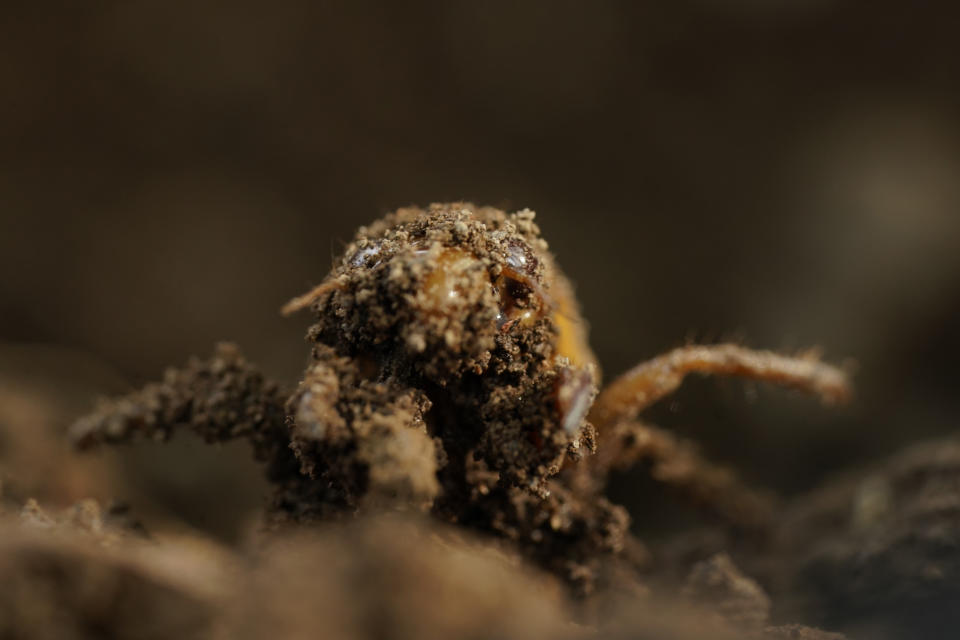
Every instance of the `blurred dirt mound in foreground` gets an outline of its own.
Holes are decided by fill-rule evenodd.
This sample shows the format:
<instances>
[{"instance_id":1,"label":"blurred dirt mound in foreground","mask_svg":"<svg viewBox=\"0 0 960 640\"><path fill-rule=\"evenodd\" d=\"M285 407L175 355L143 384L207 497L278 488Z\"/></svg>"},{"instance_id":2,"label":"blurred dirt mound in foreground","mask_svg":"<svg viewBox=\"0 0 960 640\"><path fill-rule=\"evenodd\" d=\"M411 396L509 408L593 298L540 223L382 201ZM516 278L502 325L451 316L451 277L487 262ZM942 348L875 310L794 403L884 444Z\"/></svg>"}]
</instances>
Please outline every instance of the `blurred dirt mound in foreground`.
<instances>
[{"instance_id":1,"label":"blurred dirt mound in foreground","mask_svg":"<svg viewBox=\"0 0 960 640\"><path fill-rule=\"evenodd\" d=\"M5 586L0 597L0 636L42 638L228 638L317 637L353 639L374 638L585 638L598 636L632 638L788 638L837 639L843 637L798 626L766 627L769 601L757 584L738 573L727 557L698 566L677 601L664 601L640 592L611 596L590 611L567 600L558 581L523 566L507 552L460 536L459 532L407 516L379 515L311 532L280 533L249 541L246 550L234 553L199 536L149 537L125 515L103 510L89 500L58 513L48 513L32 501L18 508L8 502L0 523L0 578Z\"/></svg>"}]
</instances>

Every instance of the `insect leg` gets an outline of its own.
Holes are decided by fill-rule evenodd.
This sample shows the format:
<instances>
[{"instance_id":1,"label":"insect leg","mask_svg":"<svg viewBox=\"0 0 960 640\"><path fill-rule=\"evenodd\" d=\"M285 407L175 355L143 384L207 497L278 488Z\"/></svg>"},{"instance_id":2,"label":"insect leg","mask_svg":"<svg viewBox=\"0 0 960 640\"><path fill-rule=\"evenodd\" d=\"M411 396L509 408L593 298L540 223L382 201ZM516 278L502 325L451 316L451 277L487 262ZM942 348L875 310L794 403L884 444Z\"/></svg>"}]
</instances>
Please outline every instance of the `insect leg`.
<instances>
[{"instance_id":1,"label":"insect leg","mask_svg":"<svg viewBox=\"0 0 960 640\"><path fill-rule=\"evenodd\" d=\"M287 396L247 361L235 345L223 343L217 345L213 357L207 360L193 359L183 368L167 370L162 381L151 383L123 397L100 401L95 411L72 424L69 436L75 447L85 449L102 444L127 442L137 437L166 440L179 428L189 428L209 442L225 441L240 438L250 439L258 458L267 460L279 449L285 449L289 440L285 423L285 404Z\"/></svg>"},{"instance_id":2,"label":"insect leg","mask_svg":"<svg viewBox=\"0 0 960 640\"><path fill-rule=\"evenodd\" d=\"M768 351L758 351L732 344L707 345L692 345L679 348L640 364L616 379L601 391L591 410L589 419L603 433L604 426L621 419L634 417L646 408L678 388L687 374L694 373L734 376L759 380L818 394L827 402L844 401L851 394L846 373L838 368L820 361L815 352L797 356L787 356Z\"/></svg>"},{"instance_id":3,"label":"insect leg","mask_svg":"<svg viewBox=\"0 0 960 640\"><path fill-rule=\"evenodd\" d=\"M351 510L363 506L414 507L421 510L428 509L439 492L437 481L438 445L428 433L424 417L431 404L423 393L392 379L379 380L377 364L372 360L338 355L330 346L315 345L313 359L299 387L288 404L290 419L290 444L299 461L301 472L330 488L329 497Z\"/></svg>"},{"instance_id":4,"label":"insect leg","mask_svg":"<svg viewBox=\"0 0 960 640\"><path fill-rule=\"evenodd\" d=\"M142 388L119 398L101 399L93 412L75 422L68 431L71 442L77 449L90 449L99 445L126 443L141 437L165 442L177 429L190 429L209 443L245 438L250 441L256 459L265 463L268 477L277 482L298 474L297 460L290 449L285 405L288 396L278 385L264 378L257 368L250 364L234 344L220 343L210 359L191 359L185 367L167 369L162 381L149 383Z\"/></svg>"},{"instance_id":5,"label":"insect leg","mask_svg":"<svg viewBox=\"0 0 960 640\"><path fill-rule=\"evenodd\" d=\"M749 489L729 470L705 460L691 442L679 438L664 429L637 421L623 421L612 426L603 447L587 462L599 488L610 470L622 470L639 463L646 463L653 479L676 490L697 506L712 511L727 521L751 529L762 527L769 522L773 512L773 501L770 496Z\"/></svg>"}]
</instances>

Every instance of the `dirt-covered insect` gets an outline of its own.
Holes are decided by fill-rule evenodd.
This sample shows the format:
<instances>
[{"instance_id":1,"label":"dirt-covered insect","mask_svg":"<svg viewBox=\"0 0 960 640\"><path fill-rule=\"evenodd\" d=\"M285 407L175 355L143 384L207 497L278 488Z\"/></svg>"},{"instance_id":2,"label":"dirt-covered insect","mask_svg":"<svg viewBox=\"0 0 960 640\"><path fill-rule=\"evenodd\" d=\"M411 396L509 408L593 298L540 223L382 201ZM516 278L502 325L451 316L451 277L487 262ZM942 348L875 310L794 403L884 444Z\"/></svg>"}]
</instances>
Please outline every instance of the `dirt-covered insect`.
<instances>
[{"instance_id":1,"label":"dirt-covered insect","mask_svg":"<svg viewBox=\"0 0 960 640\"><path fill-rule=\"evenodd\" d=\"M742 376L815 392L828 401L843 400L849 391L844 373L812 356L788 357L729 344L682 347L638 366L599 390L600 376L571 287L550 254L530 210L512 213L460 203L399 210L360 231L330 275L318 287L286 304L286 314L309 308L317 320L307 333L313 354L299 387L288 394L262 378L232 346L221 346L210 361L197 361L130 396L109 402L74 426L73 436L81 446L127 440L137 432L165 438L177 425L188 425L211 441L247 436L276 486L272 517L303 522L378 506L423 509L446 521L511 539L528 556L563 576L583 594L593 587L608 559L630 550L627 512L602 497L607 473L644 459L654 476L739 524L756 525L766 517L766 501L740 485L732 475L703 461L689 445L665 431L636 420L642 410L676 389L689 372Z\"/></svg>"}]
</instances>

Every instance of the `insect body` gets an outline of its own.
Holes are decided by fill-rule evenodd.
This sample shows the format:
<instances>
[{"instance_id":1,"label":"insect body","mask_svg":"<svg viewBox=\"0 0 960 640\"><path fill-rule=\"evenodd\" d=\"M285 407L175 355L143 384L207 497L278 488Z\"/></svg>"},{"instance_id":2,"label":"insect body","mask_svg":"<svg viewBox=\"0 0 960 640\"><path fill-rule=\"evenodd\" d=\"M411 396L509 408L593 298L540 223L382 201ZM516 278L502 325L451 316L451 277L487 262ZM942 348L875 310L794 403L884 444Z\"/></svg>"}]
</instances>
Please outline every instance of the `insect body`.
<instances>
[{"instance_id":1,"label":"insect body","mask_svg":"<svg viewBox=\"0 0 960 640\"><path fill-rule=\"evenodd\" d=\"M464 204L445 204L399 210L360 230L333 271L318 287L287 304L286 313L310 308L316 320L307 335L312 347L311 361L298 388L289 395L264 382L234 349L224 346L211 362L196 362L128 399L108 404L75 426L74 434L80 444L124 440L137 431L165 434L184 421L211 440L248 436L277 488L272 513L289 519L306 520L383 505L427 510L444 520L507 537L529 556L564 576L583 593L589 590L602 572L603 560L623 552L629 520L624 510L602 497L607 471L646 459L654 475L737 522L762 521L765 503L727 474L700 459L689 445L635 418L644 408L675 389L689 372L746 376L813 391L832 401L848 393L844 374L812 357L792 358L730 345L684 347L638 366L598 392L600 374L569 282L554 262L529 210L511 214Z\"/></svg>"}]
</instances>

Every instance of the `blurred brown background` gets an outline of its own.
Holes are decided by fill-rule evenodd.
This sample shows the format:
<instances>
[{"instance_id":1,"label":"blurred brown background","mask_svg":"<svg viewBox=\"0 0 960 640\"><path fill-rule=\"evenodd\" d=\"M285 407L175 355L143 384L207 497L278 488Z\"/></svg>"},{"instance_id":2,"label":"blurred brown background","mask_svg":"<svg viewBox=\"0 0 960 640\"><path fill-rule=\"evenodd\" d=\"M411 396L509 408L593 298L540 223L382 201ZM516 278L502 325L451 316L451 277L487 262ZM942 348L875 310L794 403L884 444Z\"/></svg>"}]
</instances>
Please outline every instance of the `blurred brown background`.
<instances>
[{"instance_id":1,"label":"blurred brown background","mask_svg":"<svg viewBox=\"0 0 960 640\"><path fill-rule=\"evenodd\" d=\"M118 479L89 487L74 474L57 483L30 461L49 449L22 444L41 433L51 442L97 395L138 384L222 339L237 341L270 374L293 384L305 360L305 317L282 319L278 306L322 278L354 228L399 205L456 199L534 210L561 263L575 282L607 375L687 340L740 339L753 346L791 349L820 344L829 359L858 361L858 401L842 411L824 411L812 400L736 382L693 381L671 402L651 412L657 420L703 442L706 452L739 468L746 477L790 495L842 467L890 452L904 442L953 429L958 404L953 366L960 355L960 80L960 15L951 2L702 0L695 2L293 2L5 2L0 16L0 463L27 492L131 496L224 536L258 500L259 476L242 447L216 453L182 437L171 450L143 444L130 455L103 454L102 465L119 464ZM231 517L213 517L206 505L214 499ZM628 477L617 491L626 496L641 479Z\"/></svg>"}]
</instances>

